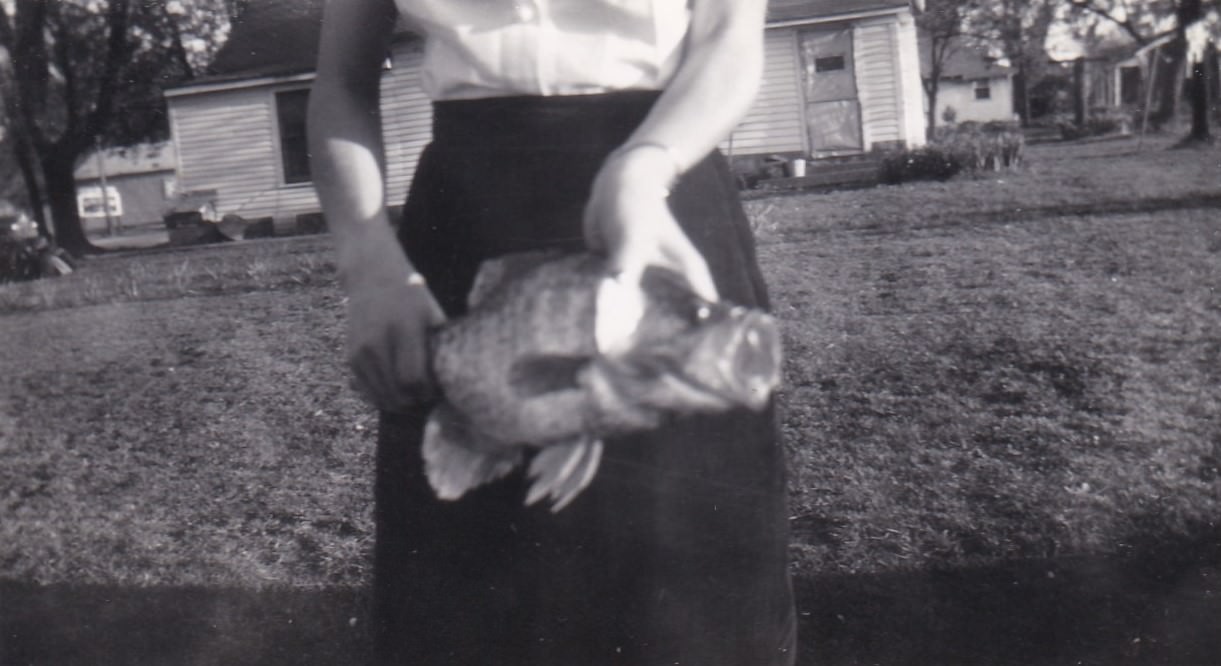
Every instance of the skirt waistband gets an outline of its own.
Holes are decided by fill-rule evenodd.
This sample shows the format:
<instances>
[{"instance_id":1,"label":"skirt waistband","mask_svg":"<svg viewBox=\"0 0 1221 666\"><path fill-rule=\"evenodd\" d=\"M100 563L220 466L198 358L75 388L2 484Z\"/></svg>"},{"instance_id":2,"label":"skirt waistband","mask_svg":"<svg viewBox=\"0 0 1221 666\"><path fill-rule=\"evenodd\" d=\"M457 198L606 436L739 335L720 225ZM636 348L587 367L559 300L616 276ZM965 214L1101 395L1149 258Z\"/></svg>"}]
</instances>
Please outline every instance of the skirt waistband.
<instances>
[{"instance_id":1,"label":"skirt waistband","mask_svg":"<svg viewBox=\"0 0 1221 666\"><path fill-rule=\"evenodd\" d=\"M643 120L661 93L657 91L621 91L609 93L586 95L496 97L483 99L438 101L433 103L433 144L449 149L480 150L510 148L518 150L584 149L601 150L621 144Z\"/></svg>"}]
</instances>

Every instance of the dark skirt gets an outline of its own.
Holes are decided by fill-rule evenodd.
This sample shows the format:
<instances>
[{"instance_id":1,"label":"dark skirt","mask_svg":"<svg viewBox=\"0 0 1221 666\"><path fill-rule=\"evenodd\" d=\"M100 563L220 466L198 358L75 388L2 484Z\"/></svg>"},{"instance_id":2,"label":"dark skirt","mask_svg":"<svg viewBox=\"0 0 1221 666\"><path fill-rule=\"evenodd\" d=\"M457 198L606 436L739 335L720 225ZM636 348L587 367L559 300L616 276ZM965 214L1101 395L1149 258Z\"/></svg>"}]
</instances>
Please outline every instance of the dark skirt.
<instances>
[{"instance_id":1,"label":"dark skirt","mask_svg":"<svg viewBox=\"0 0 1221 666\"><path fill-rule=\"evenodd\" d=\"M783 456L772 411L682 419L655 432L608 442L596 480L569 506L558 513L524 506L525 484L520 474L483 488L454 503L435 500L423 474L419 448L425 412L382 416L376 464L375 631L379 654L390 664L652 665L677 664L762 666L794 662L795 618L787 570L787 503ZM434 139L421 158L398 232L410 256L450 315L459 314L480 261L506 253L543 248L582 249L581 215L593 178L606 155L628 137L656 99L656 92L607 95L441 102L434 105ZM672 191L671 206L683 228L706 258L724 299L766 308L766 291L755 259L754 242L724 158L716 152L689 171Z\"/></svg>"}]
</instances>

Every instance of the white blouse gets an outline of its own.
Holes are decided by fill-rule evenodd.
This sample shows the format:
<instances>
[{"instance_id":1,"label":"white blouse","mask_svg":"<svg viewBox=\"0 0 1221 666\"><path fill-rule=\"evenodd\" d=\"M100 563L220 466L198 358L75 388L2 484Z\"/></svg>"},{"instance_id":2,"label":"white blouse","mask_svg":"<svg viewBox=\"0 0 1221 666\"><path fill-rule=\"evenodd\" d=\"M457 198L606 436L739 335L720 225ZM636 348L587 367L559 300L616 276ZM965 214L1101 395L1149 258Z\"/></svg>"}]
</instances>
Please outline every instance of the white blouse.
<instances>
[{"instance_id":1,"label":"white blouse","mask_svg":"<svg viewBox=\"0 0 1221 666\"><path fill-rule=\"evenodd\" d=\"M433 100L462 99L521 94L548 95L587 94L629 89L659 89L667 83L678 65L690 19L687 0L395 0L407 23L426 34L422 84Z\"/></svg>"}]
</instances>

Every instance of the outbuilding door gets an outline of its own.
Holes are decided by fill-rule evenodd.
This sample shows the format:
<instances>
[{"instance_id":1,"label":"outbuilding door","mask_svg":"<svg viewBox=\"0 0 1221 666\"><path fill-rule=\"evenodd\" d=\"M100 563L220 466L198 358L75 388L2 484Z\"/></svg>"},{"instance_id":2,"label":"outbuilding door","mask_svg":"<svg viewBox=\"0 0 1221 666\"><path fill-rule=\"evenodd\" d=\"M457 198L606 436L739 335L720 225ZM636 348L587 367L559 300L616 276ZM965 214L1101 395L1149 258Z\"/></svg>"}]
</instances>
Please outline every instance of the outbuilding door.
<instances>
[{"instance_id":1,"label":"outbuilding door","mask_svg":"<svg viewBox=\"0 0 1221 666\"><path fill-rule=\"evenodd\" d=\"M803 87L805 102L806 122L810 154L816 157L822 157L861 152L863 148L860 102L858 98L854 64L852 31L850 27L835 29L818 29L799 32L799 40L803 70Z\"/></svg>"}]
</instances>

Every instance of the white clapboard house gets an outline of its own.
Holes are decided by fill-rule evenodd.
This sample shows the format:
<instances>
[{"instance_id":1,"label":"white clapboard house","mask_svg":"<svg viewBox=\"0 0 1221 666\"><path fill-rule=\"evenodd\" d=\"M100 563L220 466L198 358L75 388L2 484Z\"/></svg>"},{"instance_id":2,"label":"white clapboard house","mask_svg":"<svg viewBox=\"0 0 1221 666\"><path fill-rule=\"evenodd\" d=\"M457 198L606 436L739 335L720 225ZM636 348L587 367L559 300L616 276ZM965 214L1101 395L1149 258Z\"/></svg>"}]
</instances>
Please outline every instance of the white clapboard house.
<instances>
[{"instance_id":1,"label":"white clapboard house","mask_svg":"<svg viewBox=\"0 0 1221 666\"><path fill-rule=\"evenodd\" d=\"M924 134L919 56L915 23L909 0L771 0L766 31L766 68L763 86L752 111L722 147L736 157L771 155L817 158L862 154L875 149L923 143ZM306 102L312 80L322 4L321 0L263 0L248 5L206 76L166 91L172 132L179 159L177 179L180 192L211 194L218 213L253 218L275 217L277 224L319 210L308 169L304 125ZM404 31L392 46L383 75L383 119L388 166L387 192L405 193L417 156L430 137L431 106L417 84L422 43L418 37Z\"/></svg>"},{"instance_id":2,"label":"white clapboard house","mask_svg":"<svg viewBox=\"0 0 1221 666\"><path fill-rule=\"evenodd\" d=\"M1015 120L1013 81L1014 72L1010 67L1003 65L979 48L964 42L956 42L948 49L939 74L935 119L938 126L961 122L1011 122ZM921 40L922 74L928 80L932 75L932 42ZM928 100L926 96L924 106L927 112Z\"/></svg>"}]
</instances>

